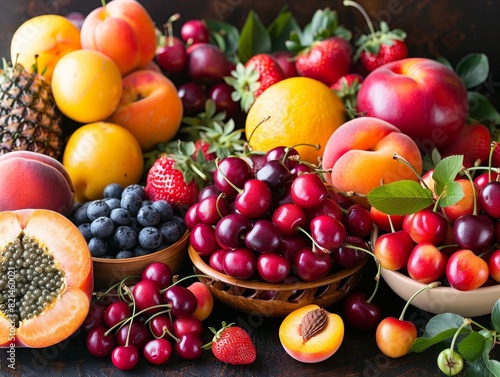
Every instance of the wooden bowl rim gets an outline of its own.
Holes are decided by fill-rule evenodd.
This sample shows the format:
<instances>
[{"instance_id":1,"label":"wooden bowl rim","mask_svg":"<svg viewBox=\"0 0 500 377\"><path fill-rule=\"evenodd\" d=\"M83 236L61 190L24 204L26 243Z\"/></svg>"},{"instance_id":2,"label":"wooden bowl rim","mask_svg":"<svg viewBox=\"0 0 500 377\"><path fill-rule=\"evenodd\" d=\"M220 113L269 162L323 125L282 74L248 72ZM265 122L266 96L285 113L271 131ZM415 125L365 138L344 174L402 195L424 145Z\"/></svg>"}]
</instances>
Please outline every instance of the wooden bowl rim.
<instances>
[{"instance_id":1,"label":"wooden bowl rim","mask_svg":"<svg viewBox=\"0 0 500 377\"><path fill-rule=\"evenodd\" d=\"M103 263L112 265L115 264L122 264L127 263L140 262L151 258L158 255L160 253L166 252L177 248L185 244L188 240L190 231L186 230L185 232L179 240L173 244L165 248L146 255L131 257L129 258L113 259L94 257L92 257L93 262Z\"/></svg>"},{"instance_id":2,"label":"wooden bowl rim","mask_svg":"<svg viewBox=\"0 0 500 377\"><path fill-rule=\"evenodd\" d=\"M189 243L188 248L188 254L194 266L200 271L214 280L235 286L249 289L262 290L268 290L283 291L316 288L346 278L360 270L366 263L369 258L366 258L350 269L344 269L340 271L322 278L310 282L282 283L272 283L249 280L245 280L234 278L219 272L207 265L195 249Z\"/></svg>"}]
</instances>

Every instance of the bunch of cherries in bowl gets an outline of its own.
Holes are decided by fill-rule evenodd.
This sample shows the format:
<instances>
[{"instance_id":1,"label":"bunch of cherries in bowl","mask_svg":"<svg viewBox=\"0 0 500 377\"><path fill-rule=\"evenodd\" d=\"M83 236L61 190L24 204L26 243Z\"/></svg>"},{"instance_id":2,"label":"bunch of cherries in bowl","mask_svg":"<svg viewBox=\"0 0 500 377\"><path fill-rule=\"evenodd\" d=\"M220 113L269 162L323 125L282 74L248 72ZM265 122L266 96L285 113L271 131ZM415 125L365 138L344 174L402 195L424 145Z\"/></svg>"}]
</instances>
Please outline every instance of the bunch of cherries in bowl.
<instances>
[{"instance_id":1,"label":"bunch of cherries in bowl","mask_svg":"<svg viewBox=\"0 0 500 377\"><path fill-rule=\"evenodd\" d=\"M190 229L190 245L211 268L232 278L277 283L287 283L318 280L338 270L356 267L368 256L362 249L368 249L367 241L372 231L373 223L370 213L365 207L354 203L347 197L335 194L324 182L317 166L301 161L296 149L292 147L278 146L262 154L251 153L247 156L230 156L216 161L216 168L213 174L213 183L204 187L200 192L198 201L187 210L185 217L186 226Z\"/></svg>"}]
</instances>

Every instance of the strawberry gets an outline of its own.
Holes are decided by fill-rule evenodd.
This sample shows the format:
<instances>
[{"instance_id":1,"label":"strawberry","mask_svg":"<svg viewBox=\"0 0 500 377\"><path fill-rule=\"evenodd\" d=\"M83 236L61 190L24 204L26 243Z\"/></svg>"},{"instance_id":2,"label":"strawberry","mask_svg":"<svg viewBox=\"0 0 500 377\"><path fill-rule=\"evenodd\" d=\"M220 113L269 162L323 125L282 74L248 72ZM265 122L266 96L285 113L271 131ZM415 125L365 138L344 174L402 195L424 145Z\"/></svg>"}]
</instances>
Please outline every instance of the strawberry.
<instances>
[{"instance_id":1,"label":"strawberry","mask_svg":"<svg viewBox=\"0 0 500 377\"><path fill-rule=\"evenodd\" d=\"M343 76L332 85L330 87L338 96L342 101L347 111L350 118L353 119L356 115L355 108L356 110L356 100L357 94L361 86L363 80L362 76L356 73L350 73Z\"/></svg>"},{"instance_id":2,"label":"strawberry","mask_svg":"<svg viewBox=\"0 0 500 377\"><path fill-rule=\"evenodd\" d=\"M479 160L480 165L487 165L490 152L492 137L489 128L480 123L474 123L472 124L467 124L463 127L454 143L442 151L441 152L442 157L459 154L464 156L464 160L470 165L476 164Z\"/></svg>"},{"instance_id":3,"label":"strawberry","mask_svg":"<svg viewBox=\"0 0 500 377\"><path fill-rule=\"evenodd\" d=\"M370 33L366 35L361 35L358 39L355 44L358 48L354 55L354 62L360 61L369 73L384 64L394 61L406 58L408 54L407 47L405 42L406 34L403 30L399 29L390 30L388 24L384 21L380 21L380 30L376 31L367 13L360 5L353 1L345 0L344 5L356 7L361 12L368 26Z\"/></svg>"},{"instance_id":4,"label":"strawberry","mask_svg":"<svg viewBox=\"0 0 500 377\"><path fill-rule=\"evenodd\" d=\"M240 365L252 364L256 358L256 349L250 336L243 328L231 324L227 325L223 322L222 324L222 328L218 331L211 327L210 330L215 334L211 343L211 348L214 355L217 359L227 364Z\"/></svg>"},{"instance_id":5,"label":"strawberry","mask_svg":"<svg viewBox=\"0 0 500 377\"><path fill-rule=\"evenodd\" d=\"M295 31L290 34L290 38L286 43L286 47L297 54L296 59L296 68L299 75L312 78L322 82L329 86L333 85L340 77L349 73L351 68L352 58L352 48L349 41L351 37L350 31L338 25L337 13L327 8L323 10L317 10L313 16L311 21L300 33Z\"/></svg>"},{"instance_id":6,"label":"strawberry","mask_svg":"<svg viewBox=\"0 0 500 377\"><path fill-rule=\"evenodd\" d=\"M205 184L208 178L204 173L210 170L200 162L205 160L196 160L191 157L194 153L194 143L190 142L183 145L179 141L179 151L176 153L162 154L152 165L147 174L145 188L145 194L147 199L155 201L158 200L165 200L174 207L181 209L188 208L197 201L199 191Z\"/></svg>"},{"instance_id":7,"label":"strawberry","mask_svg":"<svg viewBox=\"0 0 500 377\"><path fill-rule=\"evenodd\" d=\"M271 54L261 53L251 57L245 64L237 63L235 70L231 71L231 76L224 78L226 83L232 86L234 89L232 96L233 101L239 102L243 111L247 112L257 97L266 89L270 86L286 78L285 74L276 60Z\"/></svg>"}]
</instances>

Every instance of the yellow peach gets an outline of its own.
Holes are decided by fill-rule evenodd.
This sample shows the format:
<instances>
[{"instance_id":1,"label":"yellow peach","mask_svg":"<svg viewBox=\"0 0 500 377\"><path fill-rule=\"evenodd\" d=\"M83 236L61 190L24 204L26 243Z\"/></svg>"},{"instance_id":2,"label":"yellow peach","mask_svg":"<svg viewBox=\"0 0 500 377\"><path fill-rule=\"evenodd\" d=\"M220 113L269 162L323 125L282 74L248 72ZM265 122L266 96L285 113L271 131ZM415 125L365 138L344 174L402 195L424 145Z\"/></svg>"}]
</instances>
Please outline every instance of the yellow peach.
<instances>
[{"instance_id":1,"label":"yellow peach","mask_svg":"<svg viewBox=\"0 0 500 377\"><path fill-rule=\"evenodd\" d=\"M39 73L43 73L44 77L51 81L53 70L57 62L65 55L70 52L81 48L80 37L80 30L70 21L65 17L54 14L47 14L34 17L24 22L15 32L12 38L10 48L11 58L12 62L17 62L24 66L28 71L32 67L36 66Z\"/></svg>"}]
</instances>

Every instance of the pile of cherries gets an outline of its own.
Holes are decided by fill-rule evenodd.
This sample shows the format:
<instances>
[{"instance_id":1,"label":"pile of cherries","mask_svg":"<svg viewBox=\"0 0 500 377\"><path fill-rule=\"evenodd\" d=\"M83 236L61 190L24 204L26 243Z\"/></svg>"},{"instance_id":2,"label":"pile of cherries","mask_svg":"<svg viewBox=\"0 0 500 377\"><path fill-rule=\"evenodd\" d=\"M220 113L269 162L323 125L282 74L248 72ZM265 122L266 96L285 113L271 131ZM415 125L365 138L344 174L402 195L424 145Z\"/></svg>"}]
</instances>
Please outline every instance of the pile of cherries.
<instances>
[{"instance_id":1,"label":"pile of cherries","mask_svg":"<svg viewBox=\"0 0 500 377\"><path fill-rule=\"evenodd\" d=\"M86 345L91 354L98 357L110 357L115 367L122 370L129 370L136 366L141 354L148 362L159 365L167 362L174 351L179 357L187 359L195 359L201 356L203 343L202 336L204 329L202 321L193 315L198 305L196 295L186 287L178 284L189 277L174 281L170 267L162 262L154 262L144 268L140 277L127 277L104 292L99 292L96 299L92 301L88 316L82 325L82 329L87 332Z\"/></svg>"},{"instance_id":2,"label":"pile of cherries","mask_svg":"<svg viewBox=\"0 0 500 377\"><path fill-rule=\"evenodd\" d=\"M251 154L247 157L230 156L216 161L216 169L213 175L213 183L200 191L199 200L187 210L185 217L186 226L191 230L190 243L194 250L215 270L238 279L249 279L274 283L313 281L336 271L357 266L367 255L363 250L368 249L367 241L372 231L373 223L369 210L362 206L354 203L346 196L336 194L325 184L317 167L301 161L297 149L279 146L263 154Z\"/></svg>"}]
</instances>

